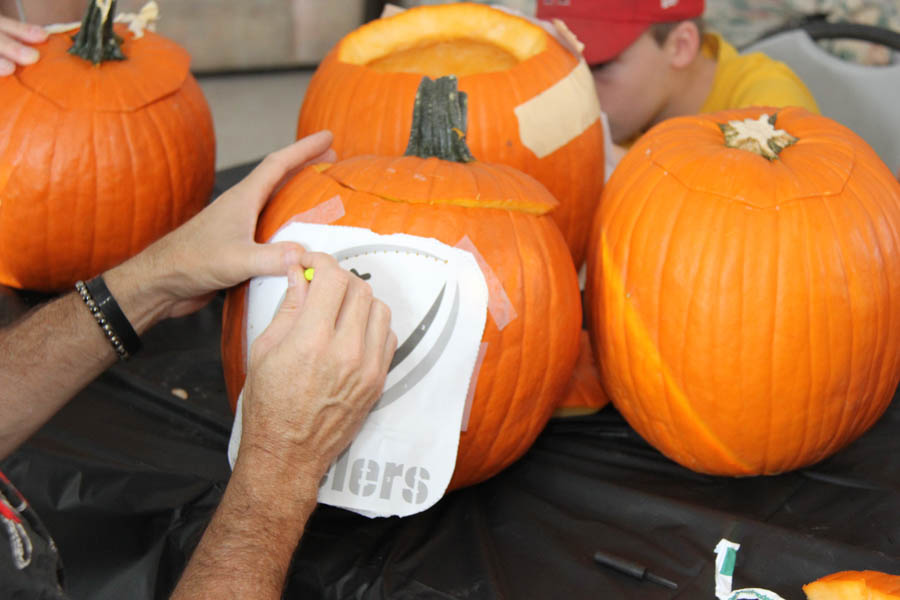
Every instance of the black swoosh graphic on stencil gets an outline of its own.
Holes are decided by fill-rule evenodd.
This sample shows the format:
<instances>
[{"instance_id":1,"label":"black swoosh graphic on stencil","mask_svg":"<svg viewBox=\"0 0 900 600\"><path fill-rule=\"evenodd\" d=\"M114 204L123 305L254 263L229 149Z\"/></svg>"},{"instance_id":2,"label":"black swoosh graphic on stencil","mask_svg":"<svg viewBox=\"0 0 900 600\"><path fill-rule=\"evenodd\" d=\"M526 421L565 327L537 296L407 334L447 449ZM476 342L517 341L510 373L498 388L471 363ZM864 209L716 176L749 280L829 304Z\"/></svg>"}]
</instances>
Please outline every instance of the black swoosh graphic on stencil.
<instances>
[{"instance_id":1,"label":"black swoosh graphic on stencil","mask_svg":"<svg viewBox=\"0 0 900 600\"><path fill-rule=\"evenodd\" d=\"M457 283L452 307L445 326L434 345L425 357L403 378L384 392L372 409L373 412L394 402L428 374L440 358L447 346L454 331L459 314L460 300L459 287Z\"/></svg>"},{"instance_id":2,"label":"black swoosh graphic on stencil","mask_svg":"<svg viewBox=\"0 0 900 600\"><path fill-rule=\"evenodd\" d=\"M389 372L409 355L421 341L429 329L439 309L446 287L445 283L435 300L422 320L404 341L396 350L389 367Z\"/></svg>"}]
</instances>

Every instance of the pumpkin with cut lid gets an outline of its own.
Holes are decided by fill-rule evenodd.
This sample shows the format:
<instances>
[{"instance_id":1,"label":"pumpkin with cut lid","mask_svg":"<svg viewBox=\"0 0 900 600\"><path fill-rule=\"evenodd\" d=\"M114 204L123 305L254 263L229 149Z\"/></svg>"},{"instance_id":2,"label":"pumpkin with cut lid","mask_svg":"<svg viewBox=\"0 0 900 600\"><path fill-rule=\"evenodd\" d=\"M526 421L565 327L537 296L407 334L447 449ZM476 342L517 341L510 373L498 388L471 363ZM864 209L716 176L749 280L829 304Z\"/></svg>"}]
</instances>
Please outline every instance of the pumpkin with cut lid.
<instances>
[{"instance_id":1,"label":"pumpkin with cut lid","mask_svg":"<svg viewBox=\"0 0 900 600\"><path fill-rule=\"evenodd\" d=\"M634 145L610 179L593 227L587 274L586 307L605 392L636 431L661 452L692 470L721 475L776 474L815 463L845 447L872 426L889 405L900 378L900 184L872 149L853 132L829 118L790 108L753 108L671 119L654 127Z\"/></svg>"},{"instance_id":2,"label":"pumpkin with cut lid","mask_svg":"<svg viewBox=\"0 0 900 600\"><path fill-rule=\"evenodd\" d=\"M27 289L53 291L71 286L77 279L86 279L122 261L192 216L209 200L214 178L215 143L211 115L200 87L189 72L190 57L183 49L164 37L145 30L141 35L113 22L116 2L91 1L73 43L72 32L52 34L39 48L42 58L35 64L18 68L12 76L0 78L0 284Z\"/></svg>"},{"instance_id":3,"label":"pumpkin with cut lid","mask_svg":"<svg viewBox=\"0 0 900 600\"><path fill-rule=\"evenodd\" d=\"M338 198L344 214L330 224L366 228L380 234L402 233L430 238L471 251L495 277L496 285L489 285L492 303L505 295L506 314L501 323L490 310L482 339L485 348L466 430L461 433L456 468L449 488L469 485L492 476L522 455L545 425L564 391L574 367L578 351L581 316L580 294L573 262L556 224L546 214L557 203L539 182L511 167L474 161L465 144L465 95L456 93L453 78L442 78L436 85L424 78L416 109L415 125L406 156L358 156L332 164L309 167L288 182L268 204L260 218L256 238L263 243L296 215ZM229 396L233 409L245 377L245 284L229 293L224 312L222 350Z\"/></svg>"},{"instance_id":4,"label":"pumpkin with cut lid","mask_svg":"<svg viewBox=\"0 0 900 600\"><path fill-rule=\"evenodd\" d=\"M326 128L335 133L333 147L341 159L363 154L400 155L404 150L410 127L415 92L422 76L437 77L453 74L458 78L459 89L468 95L470 107L467 142L474 155L483 161L509 165L538 179L560 203L552 214L568 243L576 265L582 263L592 213L599 199L604 179L603 129L592 75L580 56L538 25L522 17L488 6L463 2L418 7L368 23L344 37L320 64L308 86L299 116L298 138Z\"/></svg>"}]
</instances>

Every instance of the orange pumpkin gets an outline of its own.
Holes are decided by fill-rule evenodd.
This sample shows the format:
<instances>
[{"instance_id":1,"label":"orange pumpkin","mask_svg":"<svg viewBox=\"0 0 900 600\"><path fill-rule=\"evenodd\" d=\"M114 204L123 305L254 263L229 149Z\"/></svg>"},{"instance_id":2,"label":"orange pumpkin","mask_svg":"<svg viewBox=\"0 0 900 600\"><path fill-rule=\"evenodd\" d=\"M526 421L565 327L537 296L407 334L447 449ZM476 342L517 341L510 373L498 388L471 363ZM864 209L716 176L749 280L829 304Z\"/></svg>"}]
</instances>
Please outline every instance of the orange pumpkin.
<instances>
[{"instance_id":1,"label":"orange pumpkin","mask_svg":"<svg viewBox=\"0 0 900 600\"><path fill-rule=\"evenodd\" d=\"M818 462L853 441L881 417L900 380L900 279L900 185L867 144L841 124L798 108L752 108L669 120L650 130L626 155L608 183L593 226L587 276L586 303L595 353L603 375L603 386L618 409L639 434L672 459L696 471L725 475L775 474Z\"/></svg>"},{"instance_id":2,"label":"orange pumpkin","mask_svg":"<svg viewBox=\"0 0 900 600\"><path fill-rule=\"evenodd\" d=\"M79 35L79 54L70 54L71 34L55 34L39 47L42 57L36 64L18 68L13 76L0 78L0 283L13 287L51 291L70 287L77 279L87 279L129 257L197 212L209 199L214 179L215 143L211 115L202 91L189 71L190 56L176 44L149 31L139 38L119 25L101 24L93 0ZM91 64L94 51L105 50L101 64ZM119 50L124 59L114 57Z\"/></svg>"},{"instance_id":3,"label":"orange pumpkin","mask_svg":"<svg viewBox=\"0 0 900 600\"><path fill-rule=\"evenodd\" d=\"M603 133L593 80L587 66L542 28L525 19L491 7L466 2L417 7L364 25L343 38L319 65L306 91L298 122L298 138L325 128L335 133L333 147L341 159L362 154L402 155L411 123L413 100L422 76L457 75L459 89L468 94L471 104L467 141L474 155L485 161L507 164L532 176L544 184L561 205L552 213L567 241L577 266L582 262L592 214L602 190L604 176Z\"/></svg>"},{"instance_id":4,"label":"orange pumpkin","mask_svg":"<svg viewBox=\"0 0 900 600\"><path fill-rule=\"evenodd\" d=\"M900 575L892 575L881 572L868 570L866 571L844 571L831 574L803 586L803 590L808 600L895 600L900 599Z\"/></svg>"},{"instance_id":5,"label":"orange pumpkin","mask_svg":"<svg viewBox=\"0 0 900 600\"><path fill-rule=\"evenodd\" d=\"M327 201L340 200L344 214L332 224L367 228L379 234L404 233L438 240L452 246L467 238L481 256L494 308L490 309L482 340L484 352L466 430L461 433L455 470L450 489L472 484L492 476L522 455L545 425L565 389L577 357L581 313L580 296L574 266L558 227L546 214L557 203L538 181L505 165L444 160L454 154L464 161L469 156L463 140L456 137L465 125L453 120L443 130L445 143L434 143L432 152L424 148L434 139L427 131L441 122L441 103L423 96L417 106L435 119L416 118L426 135L412 139L407 156L396 157L363 156L306 169L284 186L261 214L256 236L259 241L269 240L285 223ZM244 300L247 284L229 292L224 311L222 353L229 396L233 410L244 380ZM456 93L435 91L435 97L445 102Z\"/></svg>"},{"instance_id":6,"label":"orange pumpkin","mask_svg":"<svg viewBox=\"0 0 900 600\"><path fill-rule=\"evenodd\" d=\"M593 355L590 343L590 336L586 330L581 330L579 353L575 368L564 395L553 415L555 417L561 417L580 416L594 413L608 405L609 400L600 383L600 373Z\"/></svg>"}]
</instances>

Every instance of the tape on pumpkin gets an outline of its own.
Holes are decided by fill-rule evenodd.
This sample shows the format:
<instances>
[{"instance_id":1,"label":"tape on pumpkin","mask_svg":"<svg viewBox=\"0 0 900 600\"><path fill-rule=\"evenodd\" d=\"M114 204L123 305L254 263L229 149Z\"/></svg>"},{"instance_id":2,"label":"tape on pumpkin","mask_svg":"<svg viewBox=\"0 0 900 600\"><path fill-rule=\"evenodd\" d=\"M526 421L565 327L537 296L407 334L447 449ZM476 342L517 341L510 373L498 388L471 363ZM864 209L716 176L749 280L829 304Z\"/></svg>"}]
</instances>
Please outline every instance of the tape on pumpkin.
<instances>
[{"instance_id":1,"label":"tape on pumpkin","mask_svg":"<svg viewBox=\"0 0 900 600\"><path fill-rule=\"evenodd\" d=\"M480 372L486 353L488 346L488 342L482 342L480 347L470 379L467 395L465 402L464 407L460 430L464 432L467 430L472 404L475 393Z\"/></svg>"},{"instance_id":2,"label":"tape on pumpkin","mask_svg":"<svg viewBox=\"0 0 900 600\"><path fill-rule=\"evenodd\" d=\"M583 58L568 75L544 91L516 107L514 112L518 120L520 139L523 145L536 154L538 158L543 158L561 148L580 135L595 123L601 114L601 108L596 93L593 77Z\"/></svg>"},{"instance_id":3,"label":"tape on pumpkin","mask_svg":"<svg viewBox=\"0 0 900 600\"><path fill-rule=\"evenodd\" d=\"M345 216L345 209L340 194L335 196L305 211L294 216L284 224L286 225L293 223L330 224Z\"/></svg>"},{"instance_id":4,"label":"tape on pumpkin","mask_svg":"<svg viewBox=\"0 0 900 600\"><path fill-rule=\"evenodd\" d=\"M465 235L454 247L470 252L474 256L485 278L489 293L488 310L498 330L502 331L502 329L517 317L517 313L500 280L469 238Z\"/></svg>"}]
</instances>

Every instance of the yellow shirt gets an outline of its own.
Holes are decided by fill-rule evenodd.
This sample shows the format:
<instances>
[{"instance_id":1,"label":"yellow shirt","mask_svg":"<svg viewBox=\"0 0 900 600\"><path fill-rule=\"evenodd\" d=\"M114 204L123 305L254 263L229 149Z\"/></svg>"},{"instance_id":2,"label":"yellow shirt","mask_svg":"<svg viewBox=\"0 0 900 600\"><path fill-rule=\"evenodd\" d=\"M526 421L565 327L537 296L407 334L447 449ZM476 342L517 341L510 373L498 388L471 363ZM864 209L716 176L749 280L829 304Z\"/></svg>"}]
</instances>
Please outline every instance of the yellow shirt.
<instances>
[{"instance_id":1,"label":"yellow shirt","mask_svg":"<svg viewBox=\"0 0 900 600\"><path fill-rule=\"evenodd\" d=\"M803 82L784 63L774 60L759 52L743 55L738 54L735 48L718 35L709 33L704 36L703 51L705 55L716 60L717 66L712 89L700 111L706 113L751 106L799 106L816 113L820 113L815 100Z\"/></svg>"}]
</instances>

